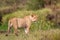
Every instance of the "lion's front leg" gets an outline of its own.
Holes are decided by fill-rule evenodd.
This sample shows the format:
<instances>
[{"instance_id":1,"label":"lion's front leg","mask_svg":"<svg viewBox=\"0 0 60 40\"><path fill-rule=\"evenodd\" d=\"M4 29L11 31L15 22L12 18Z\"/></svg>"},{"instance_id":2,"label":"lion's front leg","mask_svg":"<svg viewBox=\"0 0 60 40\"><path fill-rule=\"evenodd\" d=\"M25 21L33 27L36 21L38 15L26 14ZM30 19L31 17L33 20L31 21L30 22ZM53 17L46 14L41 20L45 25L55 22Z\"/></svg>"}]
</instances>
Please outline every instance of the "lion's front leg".
<instances>
[{"instance_id":1,"label":"lion's front leg","mask_svg":"<svg viewBox=\"0 0 60 40\"><path fill-rule=\"evenodd\" d=\"M28 34L29 33L30 25L31 27L31 23L28 19L26 23L25 33Z\"/></svg>"},{"instance_id":2,"label":"lion's front leg","mask_svg":"<svg viewBox=\"0 0 60 40\"><path fill-rule=\"evenodd\" d=\"M25 33L28 34L29 32L29 27L25 28Z\"/></svg>"}]
</instances>

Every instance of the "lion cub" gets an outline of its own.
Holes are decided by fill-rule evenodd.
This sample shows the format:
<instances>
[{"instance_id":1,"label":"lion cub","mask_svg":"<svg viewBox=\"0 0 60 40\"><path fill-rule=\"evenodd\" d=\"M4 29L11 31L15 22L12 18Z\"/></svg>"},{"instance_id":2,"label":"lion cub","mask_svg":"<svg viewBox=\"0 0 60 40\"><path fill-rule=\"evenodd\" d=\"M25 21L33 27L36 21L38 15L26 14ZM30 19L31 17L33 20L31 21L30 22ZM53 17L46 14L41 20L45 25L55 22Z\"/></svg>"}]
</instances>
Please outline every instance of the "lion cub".
<instances>
[{"instance_id":1,"label":"lion cub","mask_svg":"<svg viewBox=\"0 0 60 40\"><path fill-rule=\"evenodd\" d=\"M25 28L25 33L27 34L29 31L29 27L30 29L31 24L33 21L37 21L37 15L33 14L31 15L29 15L22 18L13 18L8 21L8 30L6 36L8 35L11 27L15 28L14 29L14 32L17 36L18 34L17 35L18 30L17 29L22 27Z\"/></svg>"}]
</instances>

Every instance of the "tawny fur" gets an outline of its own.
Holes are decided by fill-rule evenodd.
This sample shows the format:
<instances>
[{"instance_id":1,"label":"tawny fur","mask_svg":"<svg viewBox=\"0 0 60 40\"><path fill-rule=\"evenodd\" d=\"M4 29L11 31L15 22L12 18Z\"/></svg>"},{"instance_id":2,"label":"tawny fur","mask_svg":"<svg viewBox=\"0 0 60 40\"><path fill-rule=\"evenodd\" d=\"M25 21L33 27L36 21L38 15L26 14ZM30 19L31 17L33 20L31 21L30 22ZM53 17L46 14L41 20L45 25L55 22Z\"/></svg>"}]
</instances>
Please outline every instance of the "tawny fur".
<instances>
[{"instance_id":1,"label":"tawny fur","mask_svg":"<svg viewBox=\"0 0 60 40\"><path fill-rule=\"evenodd\" d=\"M25 33L27 34L29 32L29 28L30 28L32 22L37 20L37 15L33 14L31 15L26 16L23 18L13 18L8 21L8 30L7 35L8 35L11 27L15 28L14 29L14 32L17 36L18 28L24 27L22 28L25 28Z\"/></svg>"}]
</instances>

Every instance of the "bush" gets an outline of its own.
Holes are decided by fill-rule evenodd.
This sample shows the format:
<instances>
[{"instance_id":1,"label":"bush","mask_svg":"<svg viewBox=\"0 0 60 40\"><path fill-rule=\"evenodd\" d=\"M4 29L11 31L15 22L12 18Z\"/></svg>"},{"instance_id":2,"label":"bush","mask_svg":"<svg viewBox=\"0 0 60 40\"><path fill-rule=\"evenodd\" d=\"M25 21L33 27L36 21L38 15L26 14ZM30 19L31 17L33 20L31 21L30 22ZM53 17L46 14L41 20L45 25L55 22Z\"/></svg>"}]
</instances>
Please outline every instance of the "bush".
<instances>
[{"instance_id":1,"label":"bush","mask_svg":"<svg viewBox=\"0 0 60 40\"><path fill-rule=\"evenodd\" d=\"M29 15L29 14L37 14L38 15L38 21L36 23L33 22L33 24L31 25L32 27L31 27L31 30L33 30L32 28L34 28L34 30L39 30L39 29L43 29L46 30L46 29L50 29L51 28L51 25L53 25L53 23L52 24L51 23L46 21L46 16L48 13L51 13L51 10L50 9L42 9L42 10L37 10L37 11L18 11L11 14L5 15L5 16L4 15L2 21L3 21L3 24L2 25L7 24L8 20L11 18L13 18L13 17L24 17L25 15ZM35 27L34 27L35 26Z\"/></svg>"}]
</instances>

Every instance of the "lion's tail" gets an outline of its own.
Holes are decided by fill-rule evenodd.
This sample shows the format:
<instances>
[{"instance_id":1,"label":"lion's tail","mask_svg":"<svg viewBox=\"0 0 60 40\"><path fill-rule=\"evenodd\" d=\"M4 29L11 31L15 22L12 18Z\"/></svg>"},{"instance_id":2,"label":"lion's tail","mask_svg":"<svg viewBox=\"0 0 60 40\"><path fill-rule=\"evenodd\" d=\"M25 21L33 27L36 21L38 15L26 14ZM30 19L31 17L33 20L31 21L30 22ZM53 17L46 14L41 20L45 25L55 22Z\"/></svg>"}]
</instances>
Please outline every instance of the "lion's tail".
<instances>
[{"instance_id":1,"label":"lion's tail","mask_svg":"<svg viewBox=\"0 0 60 40\"><path fill-rule=\"evenodd\" d=\"M6 36L8 36L9 33L12 26L12 24L10 20L8 23L8 28Z\"/></svg>"}]
</instances>

